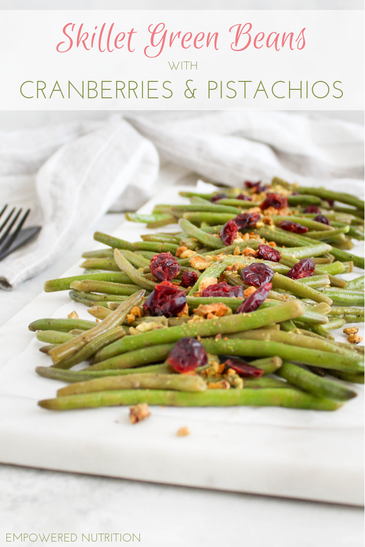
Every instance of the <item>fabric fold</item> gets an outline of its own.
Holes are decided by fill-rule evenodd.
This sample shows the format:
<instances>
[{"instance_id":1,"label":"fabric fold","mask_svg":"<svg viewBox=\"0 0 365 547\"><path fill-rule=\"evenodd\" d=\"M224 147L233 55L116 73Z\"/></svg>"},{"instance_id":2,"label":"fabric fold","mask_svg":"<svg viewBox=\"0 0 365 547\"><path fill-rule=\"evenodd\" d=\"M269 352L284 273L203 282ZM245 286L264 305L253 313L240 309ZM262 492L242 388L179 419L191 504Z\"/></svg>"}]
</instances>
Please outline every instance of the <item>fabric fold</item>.
<instances>
[{"instance_id":1,"label":"fabric fold","mask_svg":"<svg viewBox=\"0 0 365 547\"><path fill-rule=\"evenodd\" d=\"M156 112L115 114L104 122L77 122L8 133L0 132L0 205L7 203L33 207L28 225L40 224L42 228L37 240L13 253L0 263L0 288L11 288L34 276L60 257L85 230L107 211L122 211L138 208L165 185L174 183L163 169L159 173L159 162L173 164L188 176L194 173L207 180L232 186L241 186L245 180L262 180L267 183L274 175L304 185L325 186L363 196L363 129L361 125L323 117L312 113L252 111Z\"/></svg>"}]
</instances>

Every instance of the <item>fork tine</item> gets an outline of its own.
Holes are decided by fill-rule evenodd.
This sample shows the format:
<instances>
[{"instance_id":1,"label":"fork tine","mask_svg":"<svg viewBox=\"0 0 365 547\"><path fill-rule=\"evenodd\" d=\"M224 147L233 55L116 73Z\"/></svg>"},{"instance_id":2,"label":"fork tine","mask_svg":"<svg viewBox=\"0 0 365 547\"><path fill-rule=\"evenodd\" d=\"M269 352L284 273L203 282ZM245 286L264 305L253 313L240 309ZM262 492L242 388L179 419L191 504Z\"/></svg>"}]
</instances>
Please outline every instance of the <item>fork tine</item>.
<instances>
[{"instance_id":1,"label":"fork tine","mask_svg":"<svg viewBox=\"0 0 365 547\"><path fill-rule=\"evenodd\" d=\"M3 228L4 228L11 217L15 210L15 207L13 207L13 208L8 215L1 225L0 228L0 233L2 232Z\"/></svg>"},{"instance_id":2,"label":"fork tine","mask_svg":"<svg viewBox=\"0 0 365 547\"><path fill-rule=\"evenodd\" d=\"M15 240L23 225L30 212L30 209L27 209L17 225L13 233L6 239L4 244L2 245L4 241L4 237L6 237L17 219L22 211L22 209L20 209L12 221L10 225L7 229L5 234L1 237L0 242L0 249L1 255L9 248Z\"/></svg>"},{"instance_id":3,"label":"fork tine","mask_svg":"<svg viewBox=\"0 0 365 547\"><path fill-rule=\"evenodd\" d=\"M22 209L20 209L12 219L10 223L7 227L5 231L2 235L0 239L0 249L1 247L1 246L7 237L13 226L17 220L19 216L22 211Z\"/></svg>"},{"instance_id":4,"label":"fork tine","mask_svg":"<svg viewBox=\"0 0 365 547\"><path fill-rule=\"evenodd\" d=\"M2 215L5 211L8 206L8 204L6 204L2 209L0 212L0 219Z\"/></svg>"}]
</instances>

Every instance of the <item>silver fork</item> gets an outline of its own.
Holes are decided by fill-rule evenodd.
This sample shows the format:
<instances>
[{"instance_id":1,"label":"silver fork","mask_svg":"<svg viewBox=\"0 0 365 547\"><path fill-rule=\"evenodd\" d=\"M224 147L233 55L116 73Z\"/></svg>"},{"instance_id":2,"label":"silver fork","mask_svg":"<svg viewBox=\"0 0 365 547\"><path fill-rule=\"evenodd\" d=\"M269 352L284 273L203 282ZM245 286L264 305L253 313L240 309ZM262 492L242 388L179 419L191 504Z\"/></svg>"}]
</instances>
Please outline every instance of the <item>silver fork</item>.
<instances>
[{"instance_id":1,"label":"silver fork","mask_svg":"<svg viewBox=\"0 0 365 547\"><path fill-rule=\"evenodd\" d=\"M14 206L9 213L7 210L9 205L5 205L0 212L0 261L25 243L37 233L42 227L36 226L22 230L22 228L30 212L28 208L20 218L22 211L21 207L17 212ZM4 213L8 213L6 217ZM4 220L1 219L5 216Z\"/></svg>"}]
</instances>

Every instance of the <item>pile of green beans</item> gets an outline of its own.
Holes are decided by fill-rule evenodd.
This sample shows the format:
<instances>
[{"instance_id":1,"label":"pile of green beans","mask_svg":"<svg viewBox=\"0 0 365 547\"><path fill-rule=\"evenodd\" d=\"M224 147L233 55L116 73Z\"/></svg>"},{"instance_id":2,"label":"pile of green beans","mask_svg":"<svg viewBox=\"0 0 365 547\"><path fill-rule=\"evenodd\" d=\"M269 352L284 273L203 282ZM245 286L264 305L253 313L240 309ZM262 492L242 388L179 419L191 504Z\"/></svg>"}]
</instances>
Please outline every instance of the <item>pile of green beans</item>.
<instances>
[{"instance_id":1,"label":"pile of green beans","mask_svg":"<svg viewBox=\"0 0 365 547\"><path fill-rule=\"evenodd\" d=\"M77 276L46 281L45 292L68 291L71 299L86 306L96 321L86 321L78 318L38 319L28 327L45 346L39 348L53 360L51 366L36 367L37 374L69 385L58 389L56 398L39 401L41 408L63 410L137 404L143 402L153 405L176 406L269 406L321 410L335 410L358 394L351 384L364 383L364 346L355 346L347 342L335 342L330 331L364 321L364 274L348 282L339 276L356 268L364 269L364 258L352 253L353 241L364 238L363 202L357 197L320 188L303 188L274 177L267 189L256 195L255 189L229 188L209 194L181 192L187 203L178 205L160 204L151 214L127 213L127 219L154 229L171 225L171 231L148 232L134 243L97 231L93 238L105 247L83 253L85 272ZM242 377L243 384L232 384L230 389L214 389L205 371L211 365L199 368L191 375L178 374L165 362L175 345L183 337L197 338L212 361L222 365L219 378L228 373L224 364L228 358L239 358L264 375L256 378ZM151 258L160 253L171 253L181 269L172 282L178 286L185 271L193 271L198 275L195 285L185 289L187 307L182 317L145 317L142 304L159 283L150 270ZM272 288L267 298L255 312L237 313L243 298L200 296L200 284L213 280L248 289L239 273L241 269L255 262L262 262L273 270ZM226 246L220 235L225 223L261 204L269 192L280 193L287 198L287 208L269 216L264 210L257 225L240 230L242 238ZM307 257L316 261L313 276L293 280L286 275L294 265ZM224 306L224 316L192 320L192 315L198 307L217 305ZM256 252L261 244L271 244L280 252L280 262L256 259ZM297 234L281 229L279 223L287 219L309 229L305 234ZM308 205L316 205L331 224L324 224L315 220L316 215L304 212ZM206 265L202 270L191 257L200 258ZM73 368L81 363L87 364L80 371Z\"/></svg>"}]
</instances>

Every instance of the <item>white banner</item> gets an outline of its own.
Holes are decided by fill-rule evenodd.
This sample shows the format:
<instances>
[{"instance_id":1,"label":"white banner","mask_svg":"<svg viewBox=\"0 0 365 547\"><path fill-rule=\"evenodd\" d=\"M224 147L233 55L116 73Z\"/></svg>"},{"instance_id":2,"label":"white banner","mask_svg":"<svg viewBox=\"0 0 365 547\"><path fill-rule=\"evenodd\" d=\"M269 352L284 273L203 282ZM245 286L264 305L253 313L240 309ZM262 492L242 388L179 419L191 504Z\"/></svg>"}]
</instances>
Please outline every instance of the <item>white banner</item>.
<instances>
[{"instance_id":1,"label":"white banner","mask_svg":"<svg viewBox=\"0 0 365 547\"><path fill-rule=\"evenodd\" d=\"M0 102L2 109L31 110L92 110L221 109L361 110L363 106L363 11L68 11L1 11L0 44L2 75Z\"/></svg>"}]
</instances>

